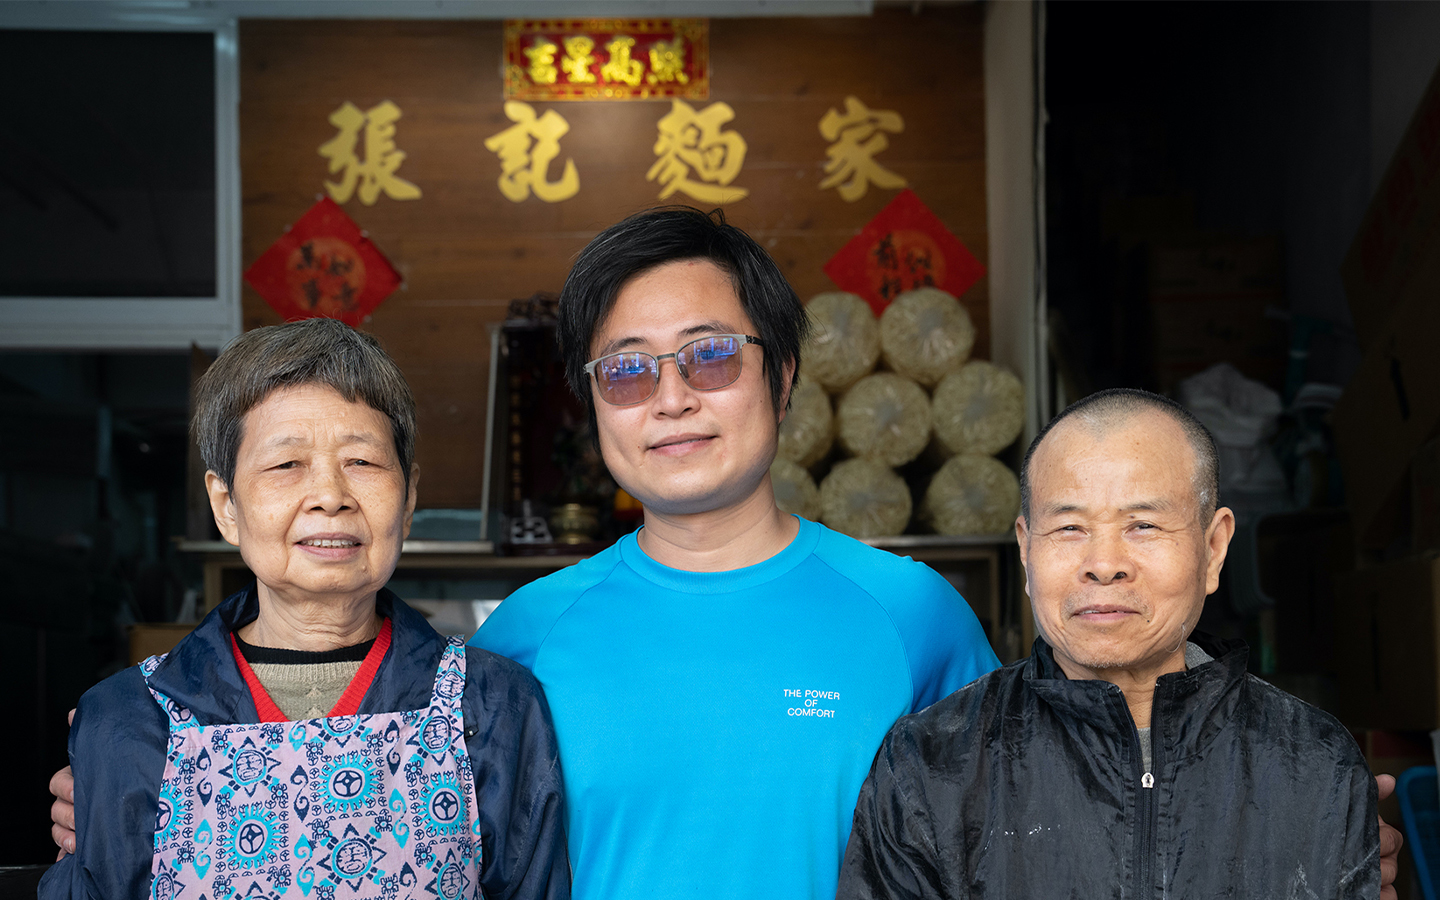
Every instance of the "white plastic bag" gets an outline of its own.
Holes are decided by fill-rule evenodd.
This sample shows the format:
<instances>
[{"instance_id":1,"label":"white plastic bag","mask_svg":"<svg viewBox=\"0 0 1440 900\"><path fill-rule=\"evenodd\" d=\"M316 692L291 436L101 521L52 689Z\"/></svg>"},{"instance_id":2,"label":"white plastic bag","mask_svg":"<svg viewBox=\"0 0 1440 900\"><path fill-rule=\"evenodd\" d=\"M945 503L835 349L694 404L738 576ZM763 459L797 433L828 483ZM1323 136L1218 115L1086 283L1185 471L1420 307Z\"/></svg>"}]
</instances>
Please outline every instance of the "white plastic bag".
<instances>
[{"instance_id":1,"label":"white plastic bag","mask_svg":"<svg viewBox=\"0 0 1440 900\"><path fill-rule=\"evenodd\" d=\"M1179 401L1194 413L1214 436L1220 458L1221 494L1233 491L1252 493L1285 493L1287 489L1284 475L1268 444L1275 431L1283 406L1280 396L1264 384L1247 378L1231 364L1222 362L1180 382Z\"/></svg>"}]
</instances>

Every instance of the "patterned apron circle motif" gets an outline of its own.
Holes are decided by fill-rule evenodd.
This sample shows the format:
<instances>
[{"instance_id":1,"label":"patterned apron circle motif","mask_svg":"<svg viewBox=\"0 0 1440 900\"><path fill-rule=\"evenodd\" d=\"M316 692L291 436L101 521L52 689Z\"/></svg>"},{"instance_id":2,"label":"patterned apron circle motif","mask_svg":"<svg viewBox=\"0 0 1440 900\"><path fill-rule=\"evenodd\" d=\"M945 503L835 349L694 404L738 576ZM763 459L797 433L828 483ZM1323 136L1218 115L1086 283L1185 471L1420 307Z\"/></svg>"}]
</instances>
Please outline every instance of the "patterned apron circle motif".
<instances>
[{"instance_id":1,"label":"patterned apron circle motif","mask_svg":"<svg viewBox=\"0 0 1440 900\"><path fill-rule=\"evenodd\" d=\"M469 758L460 736L464 728L461 701L465 679L465 652L462 638L451 638L440 663L428 708L395 713L344 716L295 722L201 726L185 708L151 688L170 725L170 741L155 823L152 900L279 900L284 897L321 900L426 896L450 900L480 896L481 838ZM140 668L147 681L164 656L147 659Z\"/></svg>"}]
</instances>

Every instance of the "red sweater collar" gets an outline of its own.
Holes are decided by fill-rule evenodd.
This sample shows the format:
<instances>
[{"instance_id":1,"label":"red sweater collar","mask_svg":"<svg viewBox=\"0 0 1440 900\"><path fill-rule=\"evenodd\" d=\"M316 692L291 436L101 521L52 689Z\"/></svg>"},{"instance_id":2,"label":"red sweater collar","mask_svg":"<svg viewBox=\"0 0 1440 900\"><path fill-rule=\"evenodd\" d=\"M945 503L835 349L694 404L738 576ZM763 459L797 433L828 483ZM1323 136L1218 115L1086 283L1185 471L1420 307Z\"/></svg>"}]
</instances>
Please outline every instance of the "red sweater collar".
<instances>
[{"instance_id":1,"label":"red sweater collar","mask_svg":"<svg viewBox=\"0 0 1440 900\"><path fill-rule=\"evenodd\" d=\"M382 622L381 628L371 648L354 676L331 711L329 717L356 715L362 700L374 679L391 642L392 628L390 619L386 618ZM230 643L236 663L248 687L261 722L285 722L290 721L274 702L244 657L232 632Z\"/></svg>"}]
</instances>

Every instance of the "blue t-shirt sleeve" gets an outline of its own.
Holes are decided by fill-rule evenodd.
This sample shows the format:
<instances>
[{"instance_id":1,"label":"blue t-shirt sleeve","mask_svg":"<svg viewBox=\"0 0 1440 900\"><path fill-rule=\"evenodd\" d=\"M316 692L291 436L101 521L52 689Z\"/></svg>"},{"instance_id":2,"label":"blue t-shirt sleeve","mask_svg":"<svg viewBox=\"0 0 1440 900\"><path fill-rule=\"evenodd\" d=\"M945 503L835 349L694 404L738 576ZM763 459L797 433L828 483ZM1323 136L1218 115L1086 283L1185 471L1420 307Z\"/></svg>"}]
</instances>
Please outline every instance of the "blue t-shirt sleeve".
<instances>
[{"instance_id":1,"label":"blue t-shirt sleeve","mask_svg":"<svg viewBox=\"0 0 1440 900\"><path fill-rule=\"evenodd\" d=\"M513 593L491 613L468 643L472 646L506 657L533 671L540 649L559 618L592 587L606 577L620 557L610 549L601 554L525 585Z\"/></svg>"},{"instance_id":2,"label":"blue t-shirt sleeve","mask_svg":"<svg viewBox=\"0 0 1440 900\"><path fill-rule=\"evenodd\" d=\"M891 618L900 634L910 664L913 689L912 712L922 709L998 667L999 661L970 605L947 580L926 565L908 560L910 580L905 592L890 605Z\"/></svg>"},{"instance_id":3,"label":"blue t-shirt sleeve","mask_svg":"<svg viewBox=\"0 0 1440 900\"><path fill-rule=\"evenodd\" d=\"M822 527L817 554L839 574L869 594L886 611L909 665L912 693L911 712L919 711L1000 665L972 608L948 581L928 565L871 547Z\"/></svg>"},{"instance_id":4,"label":"blue t-shirt sleeve","mask_svg":"<svg viewBox=\"0 0 1440 900\"><path fill-rule=\"evenodd\" d=\"M533 668L537 643L525 640L525 629L516 627L515 617L504 615L505 601L490 614L468 642L468 646L485 650L510 659L529 669Z\"/></svg>"},{"instance_id":5,"label":"blue t-shirt sleeve","mask_svg":"<svg viewBox=\"0 0 1440 900\"><path fill-rule=\"evenodd\" d=\"M553 617L547 614L547 593L539 581L521 588L500 604L486 619L467 644L508 658L533 671L539 648L553 623Z\"/></svg>"}]
</instances>

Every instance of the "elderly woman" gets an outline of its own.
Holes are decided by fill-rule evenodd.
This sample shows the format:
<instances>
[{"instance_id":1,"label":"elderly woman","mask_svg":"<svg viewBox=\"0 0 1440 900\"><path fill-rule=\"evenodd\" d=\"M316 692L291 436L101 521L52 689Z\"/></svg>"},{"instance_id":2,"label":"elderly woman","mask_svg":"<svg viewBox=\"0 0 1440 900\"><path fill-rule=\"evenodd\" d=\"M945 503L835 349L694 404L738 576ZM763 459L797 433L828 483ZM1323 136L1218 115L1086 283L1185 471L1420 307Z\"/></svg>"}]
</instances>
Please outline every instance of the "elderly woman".
<instances>
[{"instance_id":1,"label":"elderly woman","mask_svg":"<svg viewBox=\"0 0 1440 900\"><path fill-rule=\"evenodd\" d=\"M374 339L333 320L315 319L248 332L225 350L197 385L193 428L207 466L206 485L217 525L257 577L254 585L226 600L171 652L113 676L82 696L71 735L78 847L45 874L39 897L172 898L486 896L568 898L561 780L549 712L534 677L511 661L439 636L420 616L384 588L398 561L416 502L415 405L403 376Z\"/></svg>"}]
</instances>

